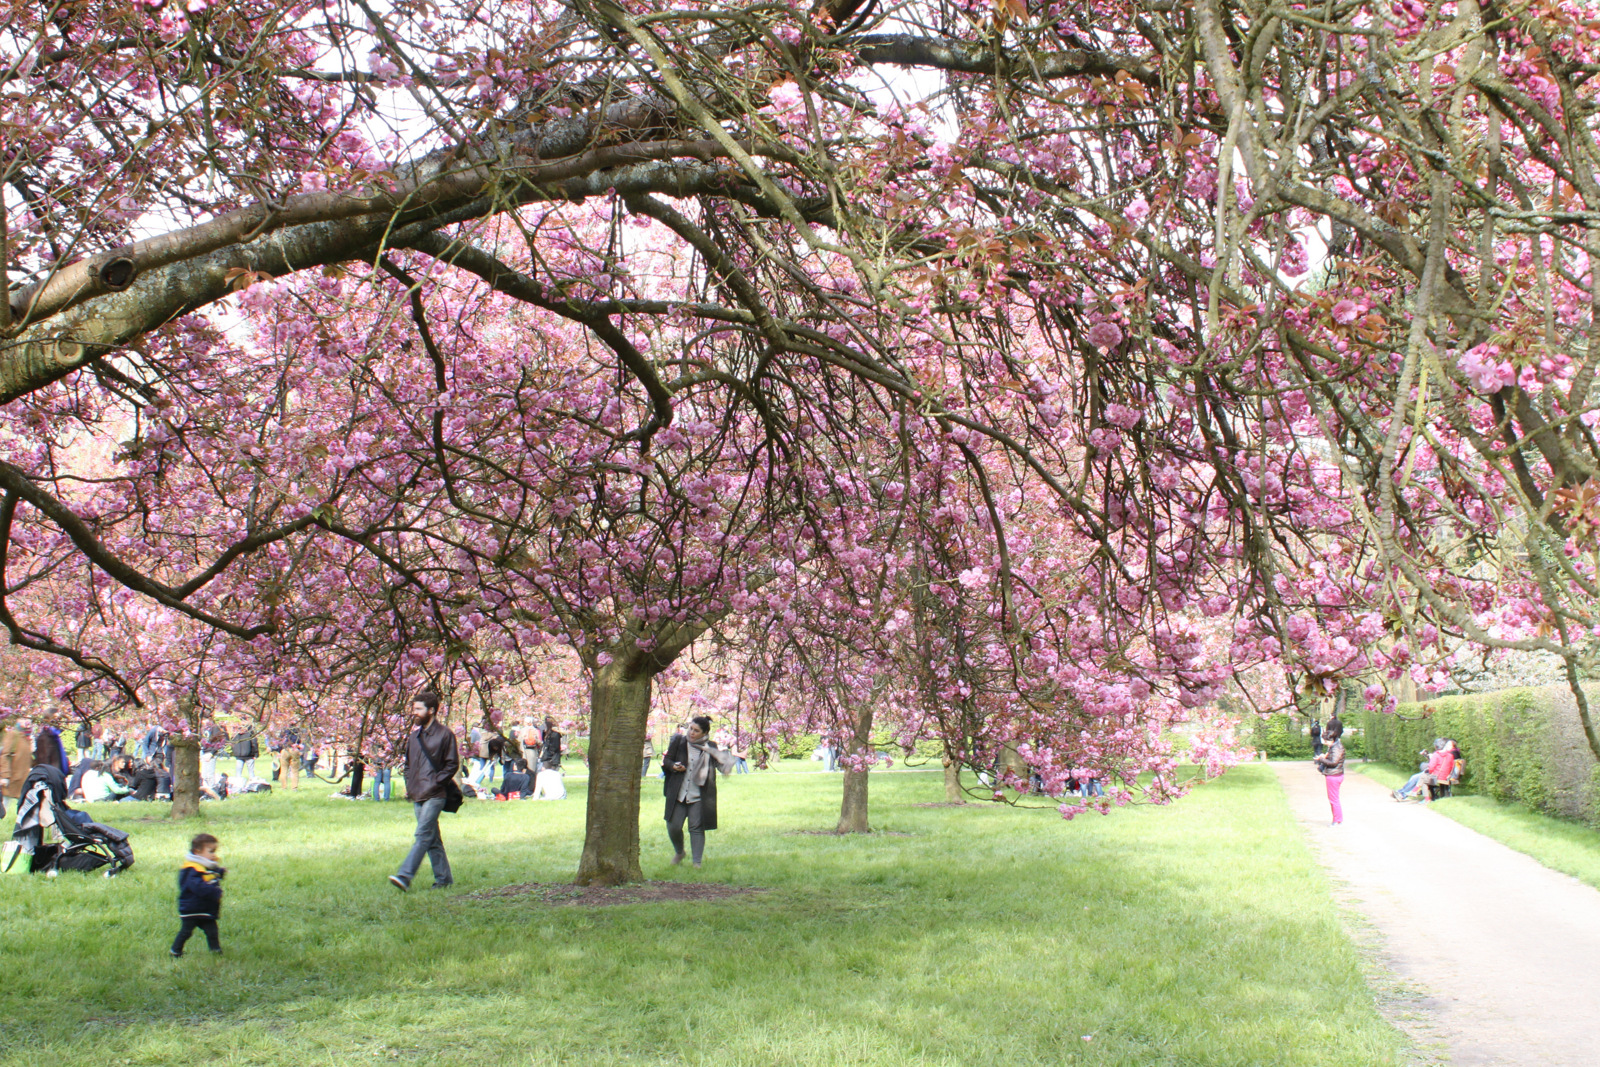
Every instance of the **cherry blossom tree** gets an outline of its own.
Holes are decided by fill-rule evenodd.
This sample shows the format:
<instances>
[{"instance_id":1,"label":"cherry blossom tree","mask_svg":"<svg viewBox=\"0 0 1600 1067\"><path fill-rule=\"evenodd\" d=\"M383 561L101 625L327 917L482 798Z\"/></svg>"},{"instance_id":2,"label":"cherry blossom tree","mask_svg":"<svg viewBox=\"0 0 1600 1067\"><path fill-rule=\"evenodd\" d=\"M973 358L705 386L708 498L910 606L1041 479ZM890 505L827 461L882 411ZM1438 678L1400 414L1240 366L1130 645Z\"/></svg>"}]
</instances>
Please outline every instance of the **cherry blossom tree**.
<instances>
[{"instance_id":1,"label":"cherry blossom tree","mask_svg":"<svg viewBox=\"0 0 1600 1067\"><path fill-rule=\"evenodd\" d=\"M1441 683L1460 656L1512 649L1560 657L1599 755L1580 681L1596 655L1593 367L1591 14L1578 4L1492 12L1473 3L1350 4L1326 11L1243 3L723 5L366 3L61 5L17 11L0 38L6 138L0 149L0 619L14 643L138 696L121 663L66 624L127 595L213 631L239 662L271 662L287 689L339 675L377 699L431 673L513 685L557 637L592 671L593 786L583 880L637 878L637 758L654 678L705 633L804 592L796 618L867 583L872 567L833 554L832 524L877 531L896 502L837 474L905 455L935 484L961 490L970 517L907 516L912 561L872 588L913 616L941 736L968 762L986 737L1054 772L1102 745L1143 747L1167 709L1205 705L1233 671L1279 660L1314 689L1373 675ZM1061 546L1013 551L1018 525ZM1041 754L1071 720L1081 748ZM1234 635L1220 659L1207 643L1224 620ZM1052 586L1033 566L1076 567Z\"/></svg>"}]
</instances>

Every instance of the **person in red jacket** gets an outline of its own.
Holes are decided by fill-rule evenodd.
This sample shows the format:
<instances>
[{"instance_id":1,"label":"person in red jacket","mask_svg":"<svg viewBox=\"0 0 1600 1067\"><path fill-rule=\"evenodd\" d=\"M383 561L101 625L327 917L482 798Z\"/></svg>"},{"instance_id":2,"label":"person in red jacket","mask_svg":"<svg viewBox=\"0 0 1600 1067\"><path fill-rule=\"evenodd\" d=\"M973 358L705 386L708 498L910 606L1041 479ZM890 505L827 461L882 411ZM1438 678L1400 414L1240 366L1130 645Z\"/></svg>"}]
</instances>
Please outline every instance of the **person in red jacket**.
<instances>
[{"instance_id":1,"label":"person in red jacket","mask_svg":"<svg viewBox=\"0 0 1600 1067\"><path fill-rule=\"evenodd\" d=\"M1436 739L1436 748L1418 773L1412 776L1403 787L1392 794L1396 800L1405 800L1415 792L1421 802L1426 803L1429 799L1429 787L1450 780L1454 770L1455 759L1452 745L1446 739Z\"/></svg>"}]
</instances>

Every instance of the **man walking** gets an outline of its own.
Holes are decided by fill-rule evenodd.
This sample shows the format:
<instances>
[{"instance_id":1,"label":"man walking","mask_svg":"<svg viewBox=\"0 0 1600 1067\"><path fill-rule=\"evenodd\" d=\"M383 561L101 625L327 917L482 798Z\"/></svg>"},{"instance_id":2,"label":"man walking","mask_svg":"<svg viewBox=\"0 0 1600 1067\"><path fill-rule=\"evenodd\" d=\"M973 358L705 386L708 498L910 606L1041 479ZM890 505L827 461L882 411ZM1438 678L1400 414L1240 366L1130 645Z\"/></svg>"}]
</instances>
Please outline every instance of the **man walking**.
<instances>
[{"instance_id":1,"label":"man walking","mask_svg":"<svg viewBox=\"0 0 1600 1067\"><path fill-rule=\"evenodd\" d=\"M437 719L439 696L431 691L424 691L415 698L412 708L413 732L408 736L404 777L408 799L414 803L416 828L413 846L398 871L388 881L402 891L408 890L426 854L434 876L433 888L447 888L453 880L438 824L441 812L459 810L461 793L454 780L459 767L459 755L455 735Z\"/></svg>"}]
</instances>

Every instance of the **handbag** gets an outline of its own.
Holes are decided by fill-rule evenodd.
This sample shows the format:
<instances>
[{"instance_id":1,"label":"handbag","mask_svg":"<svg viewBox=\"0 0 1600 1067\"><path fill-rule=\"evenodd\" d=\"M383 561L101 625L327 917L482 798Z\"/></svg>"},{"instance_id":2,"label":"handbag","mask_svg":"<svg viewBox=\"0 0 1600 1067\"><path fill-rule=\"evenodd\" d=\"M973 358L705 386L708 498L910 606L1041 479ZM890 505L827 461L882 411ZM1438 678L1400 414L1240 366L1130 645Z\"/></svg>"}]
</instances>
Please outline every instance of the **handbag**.
<instances>
[{"instance_id":1,"label":"handbag","mask_svg":"<svg viewBox=\"0 0 1600 1067\"><path fill-rule=\"evenodd\" d=\"M449 813L458 812L462 806L464 801L463 793L453 776L445 781L443 811ZM430 767L436 775L438 766L424 744L419 741L419 748Z\"/></svg>"}]
</instances>

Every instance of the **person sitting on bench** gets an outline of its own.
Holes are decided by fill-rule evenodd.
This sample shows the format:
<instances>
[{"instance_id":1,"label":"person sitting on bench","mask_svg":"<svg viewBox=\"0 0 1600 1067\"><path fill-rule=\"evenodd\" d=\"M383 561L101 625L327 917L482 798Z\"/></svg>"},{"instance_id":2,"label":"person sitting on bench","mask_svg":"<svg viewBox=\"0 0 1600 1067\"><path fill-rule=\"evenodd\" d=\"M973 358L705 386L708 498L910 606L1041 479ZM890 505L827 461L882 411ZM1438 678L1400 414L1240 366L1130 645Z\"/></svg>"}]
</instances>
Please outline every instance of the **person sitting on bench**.
<instances>
[{"instance_id":1,"label":"person sitting on bench","mask_svg":"<svg viewBox=\"0 0 1600 1067\"><path fill-rule=\"evenodd\" d=\"M1428 790L1439 782L1449 780L1454 768L1454 761L1449 743L1444 738L1436 739L1436 748L1421 771L1411 777L1403 787L1391 795L1398 801L1407 800L1414 791L1421 802L1426 803L1429 799L1430 794Z\"/></svg>"}]
</instances>

